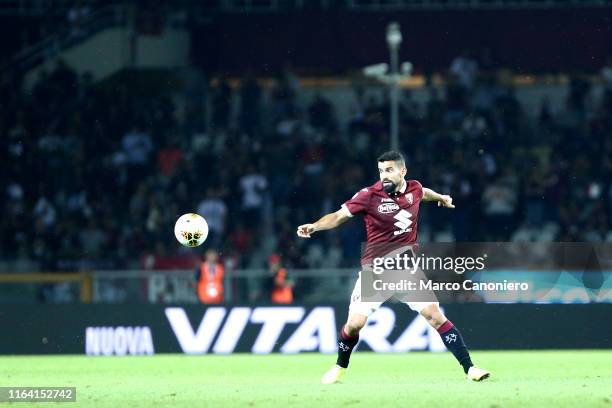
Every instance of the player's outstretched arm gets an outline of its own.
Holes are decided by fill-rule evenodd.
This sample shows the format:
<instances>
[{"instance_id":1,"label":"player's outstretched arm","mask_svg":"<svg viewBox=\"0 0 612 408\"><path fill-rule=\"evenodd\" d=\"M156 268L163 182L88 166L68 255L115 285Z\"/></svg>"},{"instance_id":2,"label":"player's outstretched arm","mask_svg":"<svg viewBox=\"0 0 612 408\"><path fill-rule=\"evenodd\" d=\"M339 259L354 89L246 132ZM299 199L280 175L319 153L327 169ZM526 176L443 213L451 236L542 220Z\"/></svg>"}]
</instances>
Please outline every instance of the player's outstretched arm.
<instances>
[{"instance_id":1,"label":"player's outstretched arm","mask_svg":"<svg viewBox=\"0 0 612 408\"><path fill-rule=\"evenodd\" d=\"M310 238L312 233L319 231L331 229L335 228L345 222L349 218L347 214L343 210L339 210L335 212L328 214L324 216L314 223L300 225L297 229L297 236L304 238Z\"/></svg>"},{"instance_id":2,"label":"player's outstretched arm","mask_svg":"<svg viewBox=\"0 0 612 408\"><path fill-rule=\"evenodd\" d=\"M442 195L428 188L423 188L423 196L422 201L436 201L438 204L438 206L442 206L448 208L455 208L454 204L452 203L453 199L450 195Z\"/></svg>"}]
</instances>

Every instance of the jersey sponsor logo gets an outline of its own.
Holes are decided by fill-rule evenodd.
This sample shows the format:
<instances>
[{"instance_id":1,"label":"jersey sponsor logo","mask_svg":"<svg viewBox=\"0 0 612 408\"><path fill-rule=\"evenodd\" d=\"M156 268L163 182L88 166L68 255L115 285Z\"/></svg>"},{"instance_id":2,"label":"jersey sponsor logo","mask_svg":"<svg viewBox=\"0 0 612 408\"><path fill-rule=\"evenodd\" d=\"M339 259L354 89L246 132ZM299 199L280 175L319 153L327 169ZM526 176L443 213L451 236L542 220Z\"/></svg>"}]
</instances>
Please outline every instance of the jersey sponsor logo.
<instances>
[{"instance_id":1,"label":"jersey sponsor logo","mask_svg":"<svg viewBox=\"0 0 612 408\"><path fill-rule=\"evenodd\" d=\"M381 198L381 203L390 202L392 203L395 202L393 199L389 198Z\"/></svg>"},{"instance_id":2,"label":"jersey sponsor logo","mask_svg":"<svg viewBox=\"0 0 612 408\"><path fill-rule=\"evenodd\" d=\"M394 231L394 235L398 235L406 233L412 231L411 225L414 222L410 219L412 218L412 214L404 209L397 213L394 217L397 221L394 225L399 229Z\"/></svg>"},{"instance_id":3,"label":"jersey sponsor logo","mask_svg":"<svg viewBox=\"0 0 612 408\"><path fill-rule=\"evenodd\" d=\"M400 209L399 205L393 202L394 203L384 203L379 205L378 208L378 212L383 214L387 214L392 213Z\"/></svg>"}]
</instances>

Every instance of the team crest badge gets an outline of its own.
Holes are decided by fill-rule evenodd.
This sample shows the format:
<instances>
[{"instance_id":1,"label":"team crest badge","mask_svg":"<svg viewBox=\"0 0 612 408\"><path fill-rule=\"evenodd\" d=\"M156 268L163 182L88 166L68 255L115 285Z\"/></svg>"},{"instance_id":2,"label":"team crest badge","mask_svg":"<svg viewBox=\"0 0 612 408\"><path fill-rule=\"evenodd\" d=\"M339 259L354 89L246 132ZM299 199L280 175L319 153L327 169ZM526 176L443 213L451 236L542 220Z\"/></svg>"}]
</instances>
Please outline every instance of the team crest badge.
<instances>
[{"instance_id":1,"label":"team crest badge","mask_svg":"<svg viewBox=\"0 0 612 408\"><path fill-rule=\"evenodd\" d=\"M410 205L414 204L413 203L413 193L408 193L407 196L407 200Z\"/></svg>"}]
</instances>

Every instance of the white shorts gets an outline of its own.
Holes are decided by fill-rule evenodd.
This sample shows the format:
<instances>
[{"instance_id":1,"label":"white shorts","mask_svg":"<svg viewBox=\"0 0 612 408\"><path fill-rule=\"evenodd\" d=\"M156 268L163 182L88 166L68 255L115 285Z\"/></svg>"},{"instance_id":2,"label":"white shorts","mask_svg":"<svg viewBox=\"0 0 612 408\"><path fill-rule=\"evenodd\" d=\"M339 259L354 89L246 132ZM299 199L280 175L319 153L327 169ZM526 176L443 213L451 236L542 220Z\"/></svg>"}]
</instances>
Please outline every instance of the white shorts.
<instances>
[{"instance_id":1,"label":"white shorts","mask_svg":"<svg viewBox=\"0 0 612 408\"><path fill-rule=\"evenodd\" d=\"M361 299L361 272L360 272L351 295L351 300L349 308L349 313L357 313L368 317L377 310L383 302L362 302ZM433 304L438 305L440 302L401 302L407 305L410 309L419 313L427 306Z\"/></svg>"}]
</instances>

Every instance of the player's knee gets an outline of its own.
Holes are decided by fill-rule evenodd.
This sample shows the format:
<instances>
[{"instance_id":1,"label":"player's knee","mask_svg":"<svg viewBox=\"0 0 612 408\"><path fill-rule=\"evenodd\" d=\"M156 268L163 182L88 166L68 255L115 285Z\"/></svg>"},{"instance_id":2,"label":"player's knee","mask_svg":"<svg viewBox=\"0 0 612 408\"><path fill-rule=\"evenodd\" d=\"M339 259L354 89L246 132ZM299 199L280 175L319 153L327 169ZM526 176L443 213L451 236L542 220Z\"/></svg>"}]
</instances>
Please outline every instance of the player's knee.
<instances>
[{"instance_id":1,"label":"player's knee","mask_svg":"<svg viewBox=\"0 0 612 408\"><path fill-rule=\"evenodd\" d=\"M438 305L432 305L427 307L421 311L421 315L425 318L430 325L436 329L440 327L447 319L437 306Z\"/></svg>"},{"instance_id":2,"label":"player's knee","mask_svg":"<svg viewBox=\"0 0 612 408\"><path fill-rule=\"evenodd\" d=\"M438 315L440 316L430 316L427 320L432 327L436 329L437 329L443 325L446 320L446 318L442 315Z\"/></svg>"},{"instance_id":3,"label":"player's knee","mask_svg":"<svg viewBox=\"0 0 612 408\"><path fill-rule=\"evenodd\" d=\"M368 317L357 315L359 316L349 316L348 320L344 327L346 333L351 336L355 336L359 334L360 330L364 327Z\"/></svg>"},{"instance_id":4,"label":"player's knee","mask_svg":"<svg viewBox=\"0 0 612 408\"><path fill-rule=\"evenodd\" d=\"M363 325L347 323L344 328L346 333L350 336L354 336L358 335L360 331L363 327Z\"/></svg>"}]
</instances>

